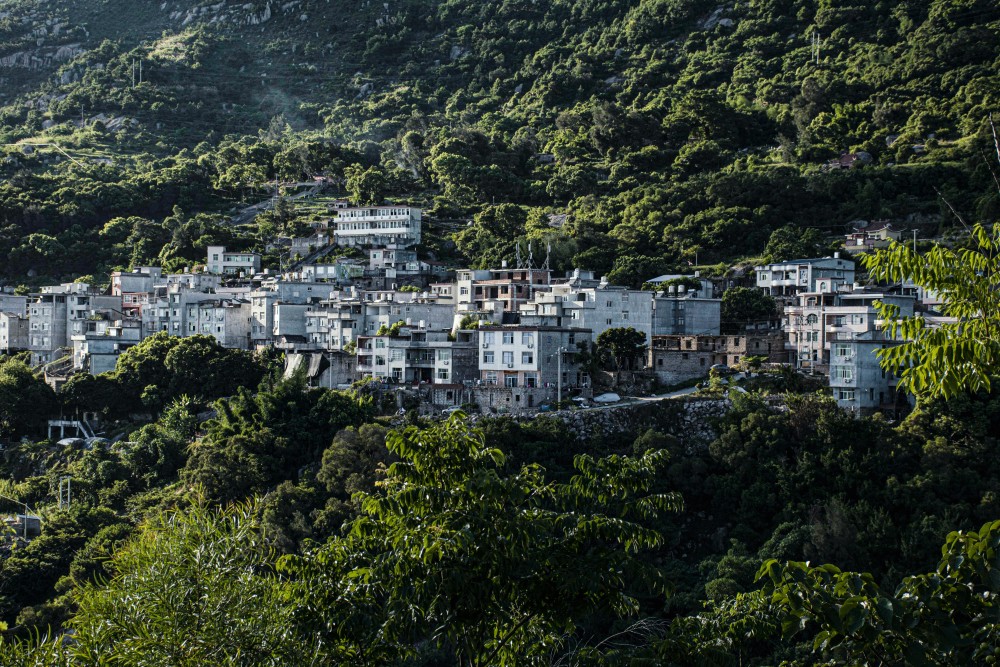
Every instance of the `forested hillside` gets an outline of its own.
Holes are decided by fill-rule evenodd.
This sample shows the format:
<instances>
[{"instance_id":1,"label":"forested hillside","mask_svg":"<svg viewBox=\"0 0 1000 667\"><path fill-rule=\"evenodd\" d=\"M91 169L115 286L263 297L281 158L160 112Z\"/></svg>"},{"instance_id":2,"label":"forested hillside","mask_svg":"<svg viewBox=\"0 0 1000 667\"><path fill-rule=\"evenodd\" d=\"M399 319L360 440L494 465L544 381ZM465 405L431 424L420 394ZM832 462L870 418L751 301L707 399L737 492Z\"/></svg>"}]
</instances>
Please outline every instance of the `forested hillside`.
<instances>
[{"instance_id":1,"label":"forested hillside","mask_svg":"<svg viewBox=\"0 0 1000 667\"><path fill-rule=\"evenodd\" d=\"M983 152L992 148L988 116L997 107L1000 9L986 0L915 2L760 0L724 5L696 0L449 2L163 2L5 0L0 3L0 139L6 156L0 164L0 271L8 281L102 275L118 266L156 262L175 268L200 260L208 242L262 247L274 233L296 234L306 210L292 208L236 229L225 223L232 207L266 197L275 179L294 182L323 172L336 180L335 191L362 200L401 199L424 205L433 219L474 218L474 224L450 239L450 227L439 227L424 250L455 264L487 265L509 256L518 237L551 243L554 267L587 266L631 285L678 265L715 263L759 256L775 228L816 229L809 241L821 251L854 219L901 219L926 239L946 232L953 222L948 204L967 217L991 223L1000 208ZM872 159L853 169L826 169L828 159L863 150ZM561 228L549 225L549 213L569 214Z\"/></svg>"}]
</instances>

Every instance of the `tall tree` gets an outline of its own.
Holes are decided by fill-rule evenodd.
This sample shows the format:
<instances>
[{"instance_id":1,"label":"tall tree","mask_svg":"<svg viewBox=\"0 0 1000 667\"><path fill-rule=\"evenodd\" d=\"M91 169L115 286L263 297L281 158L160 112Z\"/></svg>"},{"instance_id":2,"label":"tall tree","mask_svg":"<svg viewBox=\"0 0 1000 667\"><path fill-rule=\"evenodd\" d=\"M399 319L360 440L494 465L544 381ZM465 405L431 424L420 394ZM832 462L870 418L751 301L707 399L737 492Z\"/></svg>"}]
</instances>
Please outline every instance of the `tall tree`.
<instances>
[{"instance_id":1,"label":"tall tree","mask_svg":"<svg viewBox=\"0 0 1000 667\"><path fill-rule=\"evenodd\" d=\"M549 483L538 465L527 465L510 475L503 475L504 454L486 446L482 436L457 415L447 422L422 431L412 427L389 435L387 448L401 459L389 467L380 493L358 493L363 515L353 522L348 536L333 540L315 554L284 560L284 566L297 583L294 592L309 627L318 627L342 659L358 664L385 664L411 652L416 643L428 640L454 655L459 666L532 664L546 658L589 612L600 610L625 617L637 611L637 599L630 593L637 581L656 586L660 578L636 557L637 552L662 543L663 537L648 524L662 512L680 508L678 495L652 491L666 452L650 452L637 459L613 456L599 461L583 455L574 462L578 474L567 484Z\"/></svg>"},{"instance_id":2,"label":"tall tree","mask_svg":"<svg viewBox=\"0 0 1000 667\"><path fill-rule=\"evenodd\" d=\"M874 280L892 283L909 281L941 299L941 313L949 319L932 324L921 314L900 318L898 307L884 303L879 305L880 316L885 323L887 336L903 342L878 351L883 367L899 375L901 386L920 396L949 398L963 392L989 391L1000 366L1000 261L1000 225L988 231L982 224L972 227L967 247L952 249L939 244L922 254L913 251L908 245L896 243L860 259Z\"/></svg>"}]
</instances>

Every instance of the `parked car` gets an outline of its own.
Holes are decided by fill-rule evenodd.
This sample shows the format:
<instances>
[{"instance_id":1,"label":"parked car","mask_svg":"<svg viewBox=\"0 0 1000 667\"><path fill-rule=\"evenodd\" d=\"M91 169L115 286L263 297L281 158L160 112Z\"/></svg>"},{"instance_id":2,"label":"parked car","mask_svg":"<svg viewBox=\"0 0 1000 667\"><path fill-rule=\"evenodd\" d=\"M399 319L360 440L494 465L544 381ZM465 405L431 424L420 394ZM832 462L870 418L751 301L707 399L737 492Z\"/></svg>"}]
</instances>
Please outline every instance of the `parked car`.
<instances>
[{"instance_id":1,"label":"parked car","mask_svg":"<svg viewBox=\"0 0 1000 667\"><path fill-rule=\"evenodd\" d=\"M593 399L595 403L614 403L620 401L621 397L616 393L612 392L608 392L597 396Z\"/></svg>"},{"instance_id":2,"label":"parked car","mask_svg":"<svg viewBox=\"0 0 1000 667\"><path fill-rule=\"evenodd\" d=\"M710 372L713 371L720 375L730 375L736 372L726 364L716 364L710 367Z\"/></svg>"}]
</instances>

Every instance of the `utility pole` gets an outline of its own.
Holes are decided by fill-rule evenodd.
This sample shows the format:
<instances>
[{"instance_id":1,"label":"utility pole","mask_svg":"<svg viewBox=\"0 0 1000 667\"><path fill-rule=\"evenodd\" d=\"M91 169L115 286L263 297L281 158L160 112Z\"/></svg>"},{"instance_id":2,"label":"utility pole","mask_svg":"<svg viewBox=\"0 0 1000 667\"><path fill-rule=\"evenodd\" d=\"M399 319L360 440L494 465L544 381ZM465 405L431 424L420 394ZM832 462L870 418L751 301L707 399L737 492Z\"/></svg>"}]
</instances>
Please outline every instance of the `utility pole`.
<instances>
[{"instance_id":1,"label":"utility pole","mask_svg":"<svg viewBox=\"0 0 1000 667\"><path fill-rule=\"evenodd\" d=\"M566 349L565 347L559 347L557 350L557 406L561 405L562 385L562 355Z\"/></svg>"},{"instance_id":2,"label":"utility pole","mask_svg":"<svg viewBox=\"0 0 1000 667\"><path fill-rule=\"evenodd\" d=\"M131 88L134 89L136 85L136 63L134 58L133 57L132 64L132 79Z\"/></svg>"},{"instance_id":3,"label":"utility pole","mask_svg":"<svg viewBox=\"0 0 1000 667\"><path fill-rule=\"evenodd\" d=\"M143 78L143 63L141 59L139 61L139 82L141 85Z\"/></svg>"}]
</instances>

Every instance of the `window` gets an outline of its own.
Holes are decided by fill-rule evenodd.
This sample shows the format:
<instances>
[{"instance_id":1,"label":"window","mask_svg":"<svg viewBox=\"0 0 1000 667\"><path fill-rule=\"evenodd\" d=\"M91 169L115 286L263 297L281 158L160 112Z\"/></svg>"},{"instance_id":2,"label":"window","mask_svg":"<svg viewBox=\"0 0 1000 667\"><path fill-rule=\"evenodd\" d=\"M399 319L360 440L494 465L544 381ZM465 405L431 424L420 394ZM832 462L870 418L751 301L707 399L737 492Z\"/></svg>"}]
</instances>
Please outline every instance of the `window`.
<instances>
[{"instance_id":1,"label":"window","mask_svg":"<svg viewBox=\"0 0 1000 667\"><path fill-rule=\"evenodd\" d=\"M683 353L682 354L682 359L686 360L689 359L689 353L685 352Z\"/></svg>"},{"instance_id":2,"label":"window","mask_svg":"<svg viewBox=\"0 0 1000 667\"><path fill-rule=\"evenodd\" d=\"M483 363L487 364L491 364L495 363L495 353L491 351L487 351L483 353Z\"/></svg>"},{"instance_id":3,"label":"window","mask_svg":"<svg viewBox=\"0 0 1000 667\"><path fill-rule=\"evenodd\" d=\"M533 388L538 386L537 381L537 376L534 374L527 374L524 376L525 380L525 386L529 388Z\"/></svg>"},{"instance_id":4,"label":"window","mask_svg":"<svg viewBox=\"0 0 1000 667\"><path fill-rule=\"evenodd\" d=\"M483 340L485 344L490 344L494 343L494 332L488 331L483 333Z\"/></svg>"},{"instance_id":5,"label":"window","mask_svg":"<svg viewBox=\"0 0 1000 667\"><path fill-rule=\"evenodd\" d=\"M505 364L513 364L513 352L503 352L502 361Z\"/></svg>"},{"instance_id":6,"label":"window","mask_svg":"<svg viewBox=\"0 0 1000 667\"><path fill-rule=\"evenodd\" d=\"M523 332L521 338L521 343L524 345L531 345L533 342L533 336L531 333Z\"/></svg>"},{"instance_id":7,"label":"window","mask_svg":"<svg viewBox=\"0 0 1000 667\"><path fill-rule=\"evenodd\" d=\"M445 380L445 381L449 379L449 373L448 369L442 368L437 369L437 379L441 380Z\"/></svg>"},{"instance_id":8,"label":"window","mask_svg":"<svg viewBox=\"0 0 1000 667\"><path fill-rule=\"evenodd\" d=\"M622 315L622 319L625 321L629 320L629 312L627 311L623 311Z\"/></svg>"},{"instance_id":9,"label":"window","mask_svg":"<svg viewBox=\"0 0 1000 667\"><path fill-rule=\"evenodd\" d=\"M391 349L389 357L390 361L402 361L404 358L404 351L401 349Z\"/></svg>"},{"instance_id":10,"label":"window","mask_svg":"<svg viewBox=\"0 0 1000 667\"><path fill-rule=\"evenodd\" d=\"M521 363L524 364L533 364L533 353L529 352L522 352L522 356Z\"/></svg>"},{"instance_id":11,"label":"window","mask_svg":"<svg viewBox=\"0 0 1000 667\"><path fill-rule=\"evenodd\" d=\"M818 322L818 318L816 314L811 314L807 316L806 321L807 324L815 324Z\"/></svg>"},{"instance_id":12,"label":"window","mask_svg":"<svg viewBox=\"0 0 1000 667\"><path fill-rule=\"evenodd\" d=\"M486 373L486 384L495 385L497 384L497 374L494 370L490 372Z\"/></svg>"},{"instance_id":13,"label":"window","mask_svg":"<svg viewBox=\"0 0 1000 667\"><path fill-rule=\"evenodd\" d=\"M836 356L841 357L847 357L851 355L852 351L852 346L847 343L836 343L834 348Z\"/></svg>"},{"instance_id":14,"label":"window","mask_svg":"<svg viewBox=\"0 0 1000 667\"><path fill-rule=\"evenodd\" d=\"M834 371L833 375L837 380L848 382L853 380L853 368L848 366L837 366L832 370Z\"/></svg>"},{"instance_id":15,"label":"window","mask_svg":"<svg viewBox=\"0 0 1000 667\"><path fill-rule=\"evenodd\" d=\"M516 375L512 375L504 377L504 383L506 387L511 388L515 388L518 386L517 377Z\"/></svg>"},{"instance_id":16,"label":"window","mask_svg":"<svg viewBox=\"0 0 1000 667\"><path fill-rule=\"evenodd\" d=\"M513 344L514 340L514 336L513 332L503 332L503 344L508 345Z\"/></svg>"},{"instance_id":17,"label":"window","mask_svg":"<svg viewBox=\"0 0 1000 667\"><path fill-rule=\"evenodd\" d=\"M844 401L855 401L855 389L837 389L837 399Z\"/></svg>"},{"instance_id":18,"label":"window","mask_svg":"<svg viewBox=\"0 0 1000 667\"><path fill-rule=\"evenodd\" d=\"M438 359L442 361L449 360L451 359L451 350L445 349L438 351Z\"/></svg>"}]
</instances>

